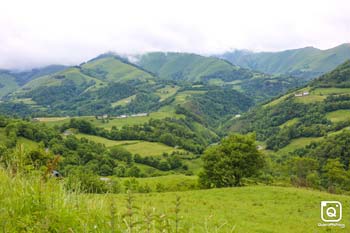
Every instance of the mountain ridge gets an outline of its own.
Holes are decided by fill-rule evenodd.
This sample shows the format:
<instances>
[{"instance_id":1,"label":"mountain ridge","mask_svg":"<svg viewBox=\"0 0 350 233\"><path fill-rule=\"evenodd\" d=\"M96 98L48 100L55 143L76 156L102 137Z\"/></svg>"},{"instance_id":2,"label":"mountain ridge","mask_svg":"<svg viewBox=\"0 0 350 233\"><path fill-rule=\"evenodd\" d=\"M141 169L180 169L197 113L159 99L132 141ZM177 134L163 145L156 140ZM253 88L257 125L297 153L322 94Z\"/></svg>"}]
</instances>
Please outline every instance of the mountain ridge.
<instances>
[{"instance_id":1,"label":"mountain ridge","mask_svg":"<svg viewBox=\"0 0 350 233\"><path fill-rule=\"evenodd\" d=\"M317 77L333 69L348 59L350 59L350 43L345 43L332 48L323 50L309 46L303 48L293 49L275 52L257 52L236 50L232 52L227 52L215 56L228 60L233 63L233 64L271 74L286 74L298 77L303 77L309 79Z\"/></svg>"}]
</instances>

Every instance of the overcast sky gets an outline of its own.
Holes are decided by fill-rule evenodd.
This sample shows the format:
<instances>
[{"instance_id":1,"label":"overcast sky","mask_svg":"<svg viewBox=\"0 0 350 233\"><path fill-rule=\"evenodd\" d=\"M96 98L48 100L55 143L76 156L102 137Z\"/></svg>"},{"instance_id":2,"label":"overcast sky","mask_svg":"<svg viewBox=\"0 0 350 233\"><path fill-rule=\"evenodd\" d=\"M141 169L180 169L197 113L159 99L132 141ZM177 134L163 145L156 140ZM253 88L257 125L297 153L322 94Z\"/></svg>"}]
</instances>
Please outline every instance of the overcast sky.
<instances>
[{"instance_id":1,"label":"overcast sky","mask_svg":"<svg viewBox=\"0 0 350 233\"><path fill-rule=\"evenodd\" d=\"M52 64L76 64L91 58L103 52L110 51L127 54L140 53L150 51L181 51L205 54L217 53L232 49L248 49L256 51L275 51L310 46L325 49L350 41L350 0L344 0L221 0L206 1L202 0L122 0L2 0L0 4L0 68L28 68Z\"/></svg>"}]
</instances>

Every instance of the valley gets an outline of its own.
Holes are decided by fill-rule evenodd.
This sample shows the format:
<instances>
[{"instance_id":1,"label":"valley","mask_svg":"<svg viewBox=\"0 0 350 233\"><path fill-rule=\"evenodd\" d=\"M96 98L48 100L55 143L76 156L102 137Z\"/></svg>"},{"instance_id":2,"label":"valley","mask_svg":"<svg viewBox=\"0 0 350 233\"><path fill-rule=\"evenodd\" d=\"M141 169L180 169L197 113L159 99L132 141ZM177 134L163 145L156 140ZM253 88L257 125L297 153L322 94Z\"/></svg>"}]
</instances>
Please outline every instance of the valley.
<instances>
[{"instance_id":1,"label":"valley","mask_svg":"<svg viewBox=\"0 0 350 233\"><path fill-rule=\"evenodd\" d=\"M80 222L85 225L87 231L106 232L121 229L131 232L130 225L137 232L152 225L170 232L177 226L184 232L294 232L316 231L319 220L319 202L327 198L341 200L346 206L350 190L348 174L349 169L350 105L350 61L346 62L317 78L293 76L289 72L268 74L234 65L224 59L193 54L156 52L136 56L132 63L126 58L109 52L76 66L37 70L16 75L4 70L0 77L2 85L0 108L0 186L13 188L0 190L0 197L10 196L23 187L22 199L41 200L37 210L40 215L53 216L55 210L60 217L56 220L46 219L52 225L57 225L58 232L68 228L78 232L82 231ZM35 232L47 232L45 222L31 215L31 205L22 209L15 205L16 199L2 198L0 204L12 209L20 218L28 218L28 228L14 222L16 218L0 226L9 231L31 230ZM7 219L11 212L0 213L0 220ZM58 172L60 179L50 177L53 171ZM285 221L284 212L293 217ZM51 212L47 205L55 206Z\"/></svg>"}]
</instances>

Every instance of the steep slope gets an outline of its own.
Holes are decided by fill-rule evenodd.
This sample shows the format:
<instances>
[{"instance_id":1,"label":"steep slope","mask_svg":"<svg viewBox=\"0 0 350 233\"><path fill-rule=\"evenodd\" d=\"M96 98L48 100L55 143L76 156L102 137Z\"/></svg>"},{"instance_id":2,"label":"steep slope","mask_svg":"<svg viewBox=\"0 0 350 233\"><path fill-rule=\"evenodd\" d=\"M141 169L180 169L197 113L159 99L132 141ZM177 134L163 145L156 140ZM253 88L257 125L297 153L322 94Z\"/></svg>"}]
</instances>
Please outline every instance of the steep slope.
<instances>
[{"instance_id":1,"label":"steep slope","mask_svg":"<svg viewBox=\"0 0 350 233\"><path fill-rule=\"evenodd\" d=\"M1 71L0 69L0 98L12 92L18 88L19 86L17 82L16 83L16 78L8 73L7 71Z\"/></svg>"},{"instance_id":2,"label":"steep slope","mask_svg":"<svg viewBox=\"0 0 350 233\"><path fill-rule=\"evenodd\" d=\"M202 77L219 72L227 71L235 71L240 68L232 65L226 61L214 58L210 58L194 54L182 53L174 53L170 52L166 53L158 52L153 53L149 53L141 56L136 64L156 74L160 77L165 79L178 80L183 80L195 82L196 81L201 81Z\"/></svg>"},{"instance_id":3,"label":"steep slope","mask_svg":"<svg viewBox=\"0 0 350 233\"><path fill-rule=\"evenodd\" d=\"M314 141L320 140L323 136L335 134L350 126L350 62L349 60L332 71L311 82L308 86L291 92L272 101L262 106L257 107L250 111L240 118L236 119L232 119L228 126L231 131L247 133L255 131L259 140L265 142L268 149L287 152L304 146Z\"/></svg>"},{"instance_id":4,"label":"steep slope","mask_svg":"<svg viewBox=\"0 0 350 233\"><path fill-rule=\"evenodd\" d=\"M321 50L316 48L310 47L303 48L278 52L265 52L255 53L247 51L241 51L239 50L218 55L218 57L225 59L237 65L248 68L271 74L285 74L300 77L311 79L330 71L348 59L350 59L350 43L345 44L326 50Z\"/></svg>"},{"instance_id":5,"label":"steep slope","mask_svg":"<svg viewBox=\"0 0 350 233\"><path fill-rule=\"evenodd\" d=\"M5 96L12 93L28 82L37 78L38 77L45 75L51 74L62 70L66 68L65 66L55 65L45 67L41 68L33 69L29 71L16 71L4 70L0 70L0 99Z\"/></svg>"},{"instance_id":6,"label":"steep slope","mask_svg":"<svg viewBox=\"0 0 350 233\"><path fill-rule=\"evenodd\" d=\"M152 74L147 71L140 68L130 63L126 60L113 54L104 54L93 59L88 62L81 65L81 72L90 76L95 77L99 79L104 81L119 82L123 82L133 80L133 81L137 80L144 81L149 80L154 78Z\"/></svg>"},{"instance_id":7,"label":"steep slope","mask_svg":"<svg viewBox=\"0 0 350 233\"><path fill-rule=\"evenodd\" d=\"M173 90L169 84L160 81L155 82L156 78L149 72L144 70L113 54L104 54L79 66L70 67L58 72L51 74L42 76L30 81L20 88L6 97L5 101L0 108L3 113L11 114L16 113L22 115L25 111L27 114L44 115L85 115L108 114L119 114L143 112L148 112L160 107L167 98L176 93L178 87L173 85ZM127 105L119 102L129 98Z\"/></svg>"},{"instance_id":8,"label":"steep slope","mask_svg":"<svg viewBox=\"0 0 350 233\"><path fill-rule=\"evenodd\" d=\"M32 70L16 72L18 71L11 71L11 75L15 76L16 78L17 83L21 86L25 84L30 81L42 76L52 74L63 70L67 68L67 66L59 65L50 65L49 66L38 68L32 69Z\"/></svg>"}]
</instances>

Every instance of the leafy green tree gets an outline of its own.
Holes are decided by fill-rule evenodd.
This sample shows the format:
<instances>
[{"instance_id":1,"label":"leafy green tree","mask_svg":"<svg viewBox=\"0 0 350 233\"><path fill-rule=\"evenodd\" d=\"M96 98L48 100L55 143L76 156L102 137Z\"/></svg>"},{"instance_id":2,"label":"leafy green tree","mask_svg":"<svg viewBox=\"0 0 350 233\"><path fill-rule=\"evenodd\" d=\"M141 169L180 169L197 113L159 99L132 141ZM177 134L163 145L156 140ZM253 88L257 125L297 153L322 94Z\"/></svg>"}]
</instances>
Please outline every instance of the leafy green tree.
<instances>
[{"instance_id":1,"label":"leafy green tree","mask_svg":"<svg viewBox=\"0 0 350 233\"><path fill-rule=\"evenodd\" d=\"M317 175L317 170L319 166L317 160L312 158L304 157L295 157L290 160L291 161L287 164L288 166L290 171L292 183L298 186L309 186L308 181L314 180L316 183L315 179L316 179L315 175ZM313 176L309 176L310 174L314 174Z\"/></svg>"},{"instance_id":2,"label":"leafy green tree","mask_svg":"<svg viewBox=\"0 0 350 233\"><path fill-rule=\"evenodd\" d=\"M124 173L126 173L126 169L127 169L125 165L121 164L117 164L119 165L113 169L113 173L117 176L119 177L123 177L127 174Z\"/></svg>"},{"instance_id":3,"label":"leafy green tree","mask_svg":"<svg viewBox=\"0 0 350 233\"><path fill-rule=\"evenodd\" d=\"M242 185L241 180L245 177L249 177L255 175L264 165L264 158L255 145L255 135L232 135L223 139L219 145L209 147L205 152L202 158L204 163L204 170L200 175L200 183L205 187L211 188L212 187L229 187Z\"/></svg>"},{"instance_id":4,"label":"leafy green tree","mask_svg":"<svg viewBox=\"0 0 350 233\"><path fill-rule=\"evenodd\" d=\"M126 174L129 177L140 177L141 175L141 170L136 166L131 166L131 167L127 169Z\"/></svg>"},{"instance_id":5,"label":"leafy green tree","mask_svg":"<svg viewBox=\"0 0 350 233\"><path fill-rule=\"evenodd\" d=\"M335 159L328 159L326 164L324 167L324 175L327 182L329 192L335 192L337 188L340 188L345 187L343 188L349 187L349 184L350 180L347 173L344 168L344 165L340 162L339 158Z\"/></svg>"},{"instance_id":6,"label":"leafy green tree","mask_svg":"<svg viewBox=\"0 0 350 233\"><path fill-rule=\"evenodd\" d=\"M131 164L133 161L132 154L124 148L120 147L117 146L110 149L110 154L111 158L126 162L129 164Z\"/></svg>"}]
</instances>

